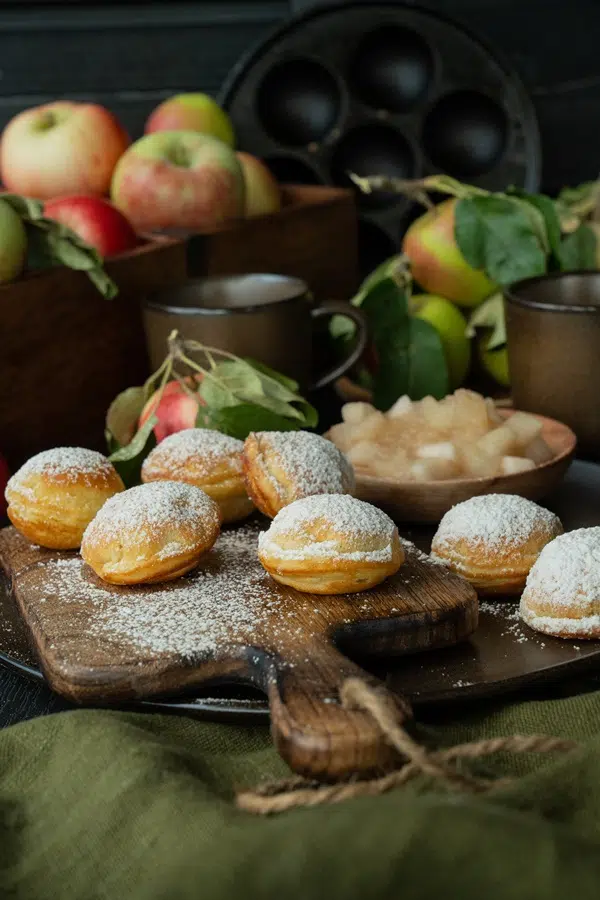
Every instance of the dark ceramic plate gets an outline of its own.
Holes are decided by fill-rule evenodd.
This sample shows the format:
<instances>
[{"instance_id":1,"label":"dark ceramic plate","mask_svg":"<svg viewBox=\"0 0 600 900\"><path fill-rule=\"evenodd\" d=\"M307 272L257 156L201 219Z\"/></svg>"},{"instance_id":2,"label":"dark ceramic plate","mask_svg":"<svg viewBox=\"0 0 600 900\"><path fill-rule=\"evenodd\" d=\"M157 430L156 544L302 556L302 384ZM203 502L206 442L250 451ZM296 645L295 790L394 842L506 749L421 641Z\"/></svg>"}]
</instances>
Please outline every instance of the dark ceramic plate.
<instances>
[{"instance_id":1,"label":"dark ceramic plate","mask_svg":"<svg viewBox=\"0 0 600 900\"><path fill-rule=\"evenodd\" d=\"M401 3L356 2L318 8L290 21L239 62L222 89L220 100L233 118L240 147L263 158L281 182L351 186L348 170L360 175L383 174L409 180L440 171L491 190L504 190L509 183L535 191L540 176L540 151L536 117L531 103L516 73L497 53L461 26L434 12ZM422 209L395 194L376 192L370 195L358 194L361 267L366 272L397 251L401 235Z\"/></svg>"},{"instance_id":2,"label":"dark ceramic plate","mask_svg":"<svg viewBox=\"0 0 600 900\"><path fill-rule=\"evenodd\" d=\"M360 664L387 682L389 686L408 696L414 704L426 704L489 696L539 682L555 680L595 668L600 669L600 641L565 641L537 634L519 621L516 602L498 600L481 604L480 626L472 638L457 646L385 662L360 660ZM134 705L145 710L179 712L212 718L254 721L268 717L267 704L260 693L236 685L229 684L211 688L209 696L140 703ZM561 518L567 530L600 524L600 465L578 461L573 464L562 486L547 503ZM41 680L42 676L29 646L24 626L7 591L0 591L0 661L30 677ZM405 528L401 527L401 532L427 551L432 534L431 528Z\"/></svg>"}]
</instances>

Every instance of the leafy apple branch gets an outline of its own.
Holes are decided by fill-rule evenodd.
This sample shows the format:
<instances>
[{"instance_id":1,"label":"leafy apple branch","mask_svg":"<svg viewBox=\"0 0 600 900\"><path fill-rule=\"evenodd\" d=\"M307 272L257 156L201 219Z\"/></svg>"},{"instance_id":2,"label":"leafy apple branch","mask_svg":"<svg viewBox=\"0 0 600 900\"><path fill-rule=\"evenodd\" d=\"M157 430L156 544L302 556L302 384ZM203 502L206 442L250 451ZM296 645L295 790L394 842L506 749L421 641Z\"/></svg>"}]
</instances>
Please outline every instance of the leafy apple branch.
<instances>
[{"instance_id":1,"label":"leafy apple branch","mask_svg":"<svg viewBox=\"0 0 600 900\"><path fill-rule=\"evenodd\" d=\"M97 251L66 226L44 216L43 205L40 201L14 194L2 193L1 197L20 217L24 223L28 236L28 251L27 268L32 271L62 265L75 270L84 271L102 295L111 300L119 292L116 284L104 270L102 257Z\"/></svg>"},{"instance_id":2,"label":"leafy apple branch","mask_svg":"<svg viewBox=\"0 0 600 900\"><path fill-rule=\"evenodd\" d=\"M176 381L186 395L193 397L197 404L196 427L214 429L242 440L252 431L292 430L316 427L318 419L316 411L298 392L298 383L254 360L242 359L226 351L181 337L177 331L172 331L167 342L167 355L161 365L142 386L130 388L118 395L109 408L106 421L106 437L112 461L127 485L138 483L142 462L156 443L154 429L158 422L157 414L167 383ZM151 399L151 413L146 419L142 414Z\"/></svg>"}]
</instances>

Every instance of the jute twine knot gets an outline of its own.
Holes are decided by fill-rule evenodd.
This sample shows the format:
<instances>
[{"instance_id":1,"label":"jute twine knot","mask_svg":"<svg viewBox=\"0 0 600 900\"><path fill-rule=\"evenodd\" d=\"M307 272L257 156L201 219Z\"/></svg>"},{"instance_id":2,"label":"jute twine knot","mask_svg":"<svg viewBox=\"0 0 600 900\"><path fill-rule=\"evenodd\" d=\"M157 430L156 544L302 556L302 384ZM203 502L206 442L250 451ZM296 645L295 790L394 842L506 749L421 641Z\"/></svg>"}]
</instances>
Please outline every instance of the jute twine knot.
<instances>
[{"instance_id":1,"label":"jute twine knot","mask_svg":"<svg viewBox=\"0 0 600 900\"><path fill-rule=\"evenodd\" d=\"M404 761L400 768L380 777L360 781L354 780L325 785L299 776L265 783L253 790L240 792L237 796L237 805L241 810L261 815L280 813L295 808L337 803L353 798L379 795L401 786L418 776L427 776L450 789L476 793L509 783L510 779L483 777L460 771L456 766L457 761L479 759L499 752L518 753L567 753L578 747L576 742L544 735L518 735L494 738L461 744L441 751L430 751L416 741L402 726L409 708L398 707L389 696L357 678L351 678L344 683L341 690L341 702L346 708L365 711L375 721L385 738L397 751Z\"/></svg>"}]
</instances>

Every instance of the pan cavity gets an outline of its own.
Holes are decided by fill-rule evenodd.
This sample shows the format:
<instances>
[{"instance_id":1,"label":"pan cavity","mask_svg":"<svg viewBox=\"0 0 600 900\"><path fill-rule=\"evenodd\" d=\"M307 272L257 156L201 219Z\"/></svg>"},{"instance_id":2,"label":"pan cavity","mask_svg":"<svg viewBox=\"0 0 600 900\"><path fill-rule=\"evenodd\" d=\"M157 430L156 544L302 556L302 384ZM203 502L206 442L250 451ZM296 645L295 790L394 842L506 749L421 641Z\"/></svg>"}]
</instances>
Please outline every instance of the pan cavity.
<instances>
[{"instance_id":1,"label":"pan cavity","mask_svg":"<svg viewBox=\"0 0 600 900\"><path fill-rule=\"evenodd\" d=\"M338 143L332 156L331 165L331 174L334 184L344 187L354 186L356 191L359 206L366 209L382 209L396 204L403 199L401 195L383 191L377 191L366 195L355 186L349 177L349 172L361 176L372 176L383 175L404 180L415 177L416 164L413 151L407 140L393 127L383 124L374 124L358 127L347 133Z\"/></svg>"},{"instance_id":2,"label":"pan cavity","mask_svg":"<svg viewBox=\"0 0 600 900\"><path fill-rule=\"evenodd\" d=\"M426 118L423 130L423 145L428 158L435 167L445 173L460 178L472 178L489 172L500 162L507 148L509 132L509 124L506 114L494 100L478 92L464 90L450 93L437 102Z\"/></svg>"},{"instance_id":3,"label":"pan cavity","mask_svg":"<svg viewBox=\"0 0 600 900\"><path fill-rule=\"evenodd\" d=\"M314 142L321 142L330 132L339 118L341 109L341 93L336 79L324 66L310 59L294 59L278 63L264 77L257 91L257 113L264 131L275 141L285 146L304 147Z\"/></svg>"},{"instance_id":4,"label":"pan cavity","mask_svg":"<svg viewBox=\"0 0 600 900\"><path fill-rule=\"evenodd\" d=\"M366 105L395 113L404 113L411 110L425 99L434 76L434 59L431 51L424 39L411 30L400 26L389 25L380 27L366 35L359 44L350 62L348 79L352 93Z\"/></svg>"}]
</instances>

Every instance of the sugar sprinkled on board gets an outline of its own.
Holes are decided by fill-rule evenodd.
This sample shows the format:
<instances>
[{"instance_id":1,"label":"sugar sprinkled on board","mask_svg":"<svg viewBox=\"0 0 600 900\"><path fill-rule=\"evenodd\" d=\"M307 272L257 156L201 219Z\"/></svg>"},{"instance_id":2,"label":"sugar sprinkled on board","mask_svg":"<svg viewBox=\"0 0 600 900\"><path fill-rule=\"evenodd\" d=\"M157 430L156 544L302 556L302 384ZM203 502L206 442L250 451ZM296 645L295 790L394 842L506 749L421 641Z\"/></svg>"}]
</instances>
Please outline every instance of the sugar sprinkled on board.
<instances>
[{"instance_id":1,"label":"sugar sprinkled on board","mask_svg":"<svg viewBox=\"0 0 600 900\"><path fill-rule=\"evenodd\" d=\"M531 627L552 634L566 633L575 636L597 637L600 633L600 526L574 530L558 537L544 548L529 574L520 607L521 616ZM544 612L539 611L542 605Z\"/></svg>"},{"instance_id":2,"label":"sugar sprinkled on board","mask_svg":"<svg viewBox=\"0 0 600 900\"><path fill-rule=\"evenodd\" d=\"M259 551L264 554L287 559L304 559L328 557L359 561L385 562L392 558L392 541L396 528L392 520L377 507L346 494L322 494L300 499L283 508L274 518L268 530L259 534ZM293 543L288 548L285 544L290 537Z\"/></svg>"},{"instance_id":3,"label":"sugar sprinkled on board","mask_svg":"<svg viewBox=\"0 0 600 900\"><path fill-rule=\"evenodd\" d=\"M144 463L143 471L150 471L155 464L161 467L176 467L183 466L191 459L206 463L208 467L212 466L224 457L228 458L235 469L241 473L242 469L241 455L243 448L243 442L215 430L198 428L191 428L182 430L166 437L149 455Z\"/></svg>"},{"instance_id":4,"label":"sugar sprinkled on board","mask_svg":"<svg viewBox=\"0 0 600 900\"><path fill-rule=\"evenodd\" d=\"M343 493L354 488L354 476L352 467L345 455L329 440L313 433L304 431L279 432L255 433L260 446L264 443L266 449L275 451L278 465L283 469L293 483L295 495L299 498L314 495ZM280 488L276 478L270 476L277 490Z\"/></svg>"},{"instance_id":5,"label":"sugar sprinkled on board","mask_svg":"<svg viewBox=\"0 0 600 900\"><path fill-rule=\"evenodd\" d=\"M260 626L260 622L277 611L278 605L269 576L256 564L256 532L252 527L223 532L212 554L213 560L218 549L220 561L218 565L202 567L186 577L166 585L115 588L100 581L78 556L41 563L45 574L44 592L64 602L86 610L86 632L101 639L120 643L152 656L175 653L186 659L204 658L226 641L232 642Z\"/></svg>"},{"instance_id":6,"label":"sugar sprinkled on board","mask_svg":"<svg viewBox=\"0 0 600 900\"><path fill-rule=\"evenodd\" d=\"M24 480L36 475L54 477L59 476L66 481L87 483L92 475L93 478L114 475L114 468L108 459L99 452L85 448L73 447L60 447L41 452L32 457L13 475L8 484L9 488L18 488Z\"/></svg>"},{"instance_id":7,"label":"sugar sprinkled on board","mask_svg":"<svg viewBox=\"0 0 600 900\"><path fill-rule=\"evenodd\" d=\"M504 547L518 545L528 540L534 530L551 536L560 533L561 529L560 521L556 515L531 501L516 495L500 494L487 494L474 497L451 508L443 517L433 541L433 547L438 548L458 540L464 539L491 547Z\"/></svg>"},{"instance_id":8,"label":"sugar sprinkled on board","mask_svg":"<svg viewBox=\"0 0 600 900\"><path fill-rule=\"evenodd\" d=\"M184 483L167 481L158 481L131 488L110 498L103 506L84 532L83 543L94 541L126 540L128 544L149 536L161 534L165 530L180 532L183 528L201 532L210 527L214 517L218 515L216 503L200 489Z\"/></svg>"}]
</instances>

